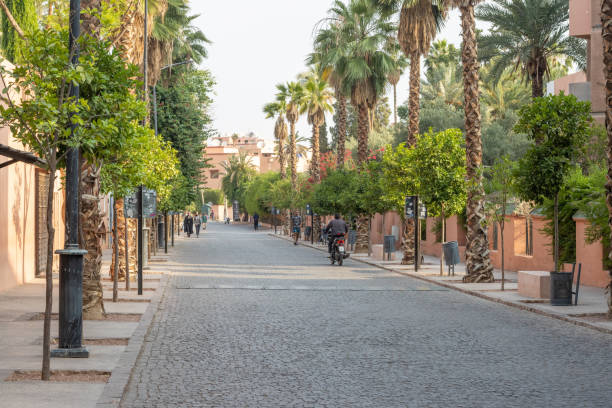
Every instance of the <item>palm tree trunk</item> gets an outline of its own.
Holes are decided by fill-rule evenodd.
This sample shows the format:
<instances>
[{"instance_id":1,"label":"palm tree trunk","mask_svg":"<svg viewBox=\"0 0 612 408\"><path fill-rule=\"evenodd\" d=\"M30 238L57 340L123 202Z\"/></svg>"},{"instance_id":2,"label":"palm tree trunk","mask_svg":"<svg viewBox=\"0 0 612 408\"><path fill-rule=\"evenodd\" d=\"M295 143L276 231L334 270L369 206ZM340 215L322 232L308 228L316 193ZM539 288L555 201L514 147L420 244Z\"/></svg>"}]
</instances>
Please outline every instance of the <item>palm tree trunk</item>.
<instances>
[{"instance_id":1,"label":"palm tree trunk","mask_svg":"<svg viewBox=\"0 0 612 408\"><path fill-rule=\"evenodd\" d=\"M403 253L403 257L401 263L403 265L413 264L415 258L414 231L415 226L414 219L405 219L403 223L404 228L401 246Z\"/></svg>"},{"instance_id":2,"label":"palm tree trunk","mask_svg":"<svg viewBox=\"0 0 612 408\"><path fill-rule=\"evenodd\" d=\"M606 125L608 137L608 147L607 151L608 165L606 188L606 199L609 215L609 225L612 225L612 0L603 0L601 8L602 33L603 41L603 54L606 82L606 99L607 103L606 112ZM608 287L608 317L612 319L612 269L609 270L610 280ZM612 261L612 250L608 256Z\"/></svg>"},{"instance_id":3,"label":"palm tree trunk","mask_svg":"<svg viewBox=\"0 0 612 408\"><path fill-rule=\"evenodd\" d=\"M319 144L320 127L313 123L312 128L312 138L311 142L312 144L311 173L314 183L320 183L320 142Z\"/></svg>"},{"instance_id":4,"label":"palm tree trunk","mask_svg":"<svg viewBox=\"0 0 612 408\"><path fill-rule=\"evenodd\" d=\"M369 246L369 217L366 215L359 215L357 219L357 234L355 248L355 253L364 253L368 252Z\"/></svg>"},{"instance_id":5,"label":"palm tree trunk","mask_svg":"<svg viewBox=\"0 0 612 408\"><path fill-rule=\"evenodd\" d=\"M420 100L420 56L417 52L411 55L410 72L410 81L409 104L409 123L408 144L411 146L416 143L416 136L419 131Z\"/></svg>"},{"instance_id":6,"label":"palm tree trunk","mask_svg":"<svg viewBox=\"0 0 612 408\"><path fill-rule=\"evenodd\" d=\"M103 299L103 289L101 281L102 248L101 235L103 228L102 214L99 209L100 189L100 168L88 163L83 163L80 181L81 204L80 209L81 245L87 252L84 257L83 274L83 319L101 319L105 314Z\"/></svg>"},{"instance_id":7,"label":"palm tree trunk","mask_svg":"<svg viewBox=\"0 0 612 408\"><path fill-rule=\"evenodd\" d=\"M336 125L337 129L337 161L338 167L342 167L344 165L345 155L346 131L347 112L346 107L346 98L342 92L338 88L336 91L336 99L338 104L338 108L337 115L338 121Z\"/></svg>"},{"instance_id":8,"label":"palm tree trunk","mask_svg":"<svg viewBox=\"0 0 612 408\"><path fill-rule=\"evenodd\" d=\"M532 77L531 79L532 91L532 98L542 97L544 95L543 86L543 74L545 73L537 71Z\"/></svg>"},{"instance_id":9,"label":"palm tree trunk","mask_svg":"<svg viewBox=\"0 0 612 408\"><path fill-rule=\"evenodd\" d=\"M366 163L367 159L368 145L369 121L369 111L366 103L361 103L358 107L358 164Z\"/></svg>"},{"instance_id":10,"label":"palm tree trunk","mask_svg":"<svg viewBox=\"0 0 612 408\"><path fill-rule=\"evenodd\" d=\"M462 57L463 65L464 97L467 167L467 178L470 184L467 200L467 233L466 264L467 274L464 278L464 282L494 282L493 267L490 260L487 234L484 225L485 218L484 207L484 193L481 168L482 158L481 122L479 96L479 67L477 59L477 49L474 10L475 0L464 0L460 3L463 37Z\"/></svg>"},{"instance_id":11,"label":"palm tree trunk","mask_svg":"<svg viewBox=\"0 0 612 408\"><path fill-rule=\"evenodd\" d=\"M291 184L294 191L297 187L297 165L296 146L295 123L294 121L290 121L290 154L289 163L291 171Z\"/></svg>"},{"instance_id":12,"label":"palm tree trunk","mask_svg":"<svg viewBox=\"0 0 612 408\"><path fill-rule=\"evenodd\" d=\"M124 202L122 198L116 198L116 210L117 212L115 221L118 237L118 247L113 249L110 270L110 276L114 279L115 270L117 271L118 279L121 280L125 278L126 273L125 269L126 261L126 240L127 224L124 215ZM118 263L114 261L118 258ZM117 263L117 267L114 266Z\"/></svg>"},{"instance_id":13,"label":"palm tree trunk","mask_svg":"<svg viewBox=\"0 0 612 408\"><path fill-rule=\"evenodd\" d=\"M117 204L115 199L113 199L113 256L117 254L119 245L118 241L118 237L117 208ZM112 276L113 280L113 302L118 302L118 285L119 265L116 261L113 266L113 272Z\"/></svg>"}]
</instances>

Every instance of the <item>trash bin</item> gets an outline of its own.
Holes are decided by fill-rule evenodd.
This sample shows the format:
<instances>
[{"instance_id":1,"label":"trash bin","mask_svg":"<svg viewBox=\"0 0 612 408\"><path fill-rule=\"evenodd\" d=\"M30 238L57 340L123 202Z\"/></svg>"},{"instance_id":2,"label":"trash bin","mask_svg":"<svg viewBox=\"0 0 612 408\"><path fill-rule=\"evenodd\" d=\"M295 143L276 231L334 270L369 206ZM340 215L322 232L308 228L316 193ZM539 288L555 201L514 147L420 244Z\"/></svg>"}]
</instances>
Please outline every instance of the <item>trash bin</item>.
<instances>
[{"instance_id":1,"label":"trash bin","mask_svg":"<svg viewBox=\"0 0 612 408\"><path fill-rule=\"evenodd\" d=\"M550 301L552 306L568 306L572 304L572 295L573 273L568 272L550 272Z\"/></svg>"},{"instance_id":2,"label":"trash bin","mask_svg":"<svg viewBox=\"0 0 612 408\"><path fill-rule=\"evenodd\" d=\"M390 255L395 251L395 236L393 235L385 235L384 238L383 247L384 253L388 254L388 259L390 259Z\"/></svg>"},{"instance_id":3,"label":"trash bin","mask_svg":"<svg viewBox=\"0 0 612 408\"><path fill-rule=\"evenodd\" d=\"M460 263L460 258L458 246L458 241L450 241L443 244L443 250L445 263L448 265L455 265Z\"/></svg>"},{"instance_id":4,"label":"trash bin","mask_svg":"<svg viewBox=\"0 0 612 408\"><path fill-rule=\"evenodd\" d=\"M157 238L159 248L164 248L165 243L164 224L163 219L161 216L158 220L157 228L158 240Z\"/></svg>"}]
</instances>

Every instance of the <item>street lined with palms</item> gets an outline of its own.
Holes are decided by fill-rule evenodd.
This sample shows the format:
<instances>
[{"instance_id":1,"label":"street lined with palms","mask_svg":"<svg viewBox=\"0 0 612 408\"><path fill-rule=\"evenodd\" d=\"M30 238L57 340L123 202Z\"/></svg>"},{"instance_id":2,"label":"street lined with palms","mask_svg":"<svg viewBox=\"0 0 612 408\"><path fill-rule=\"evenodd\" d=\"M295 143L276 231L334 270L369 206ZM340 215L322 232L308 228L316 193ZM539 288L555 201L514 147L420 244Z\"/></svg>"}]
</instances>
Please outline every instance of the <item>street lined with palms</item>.
<instances>
[{"instance_id":1,"label":"street lined with palms","mask_svg":"<svg viewBox=\"0 0 612 408\"><path fill-rule=\"evenodd\" d=\"M167 266L172 276L130 381L123 407L214 406L335 406L386 407L424 406L433 407L463 406L518 407L539 406L606 406L611 393L601 377L611 364L612 348L607 335L488 302L351 260L342 267L330 266L325 254L245 227L212 223L199 239L181 239Z\"/></svg>"}]
</instances>

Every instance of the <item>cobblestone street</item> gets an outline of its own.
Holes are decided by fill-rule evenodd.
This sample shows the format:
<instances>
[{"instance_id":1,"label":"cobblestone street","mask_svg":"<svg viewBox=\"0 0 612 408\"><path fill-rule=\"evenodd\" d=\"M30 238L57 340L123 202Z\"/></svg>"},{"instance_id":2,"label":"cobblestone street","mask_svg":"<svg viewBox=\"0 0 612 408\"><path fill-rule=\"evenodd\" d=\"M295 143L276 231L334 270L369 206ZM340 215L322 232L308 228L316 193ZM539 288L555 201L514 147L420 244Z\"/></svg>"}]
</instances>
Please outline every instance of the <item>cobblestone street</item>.
<instances>
[{"instance_id":1,"label":"cobblestone street","mask_svg":"<svg viewBox=\"0 0 612 408\"><path fill-rule=\"evenodd\" d=\"M132 376L122 407L581 407L609 407L611 399L612 343L610 335L493 303L350 260L343 267L331 266L323 253L238 226L210 223L207 231L198 238L182 239L168 262L171 279Z\"/></svg>"}]
</instances>

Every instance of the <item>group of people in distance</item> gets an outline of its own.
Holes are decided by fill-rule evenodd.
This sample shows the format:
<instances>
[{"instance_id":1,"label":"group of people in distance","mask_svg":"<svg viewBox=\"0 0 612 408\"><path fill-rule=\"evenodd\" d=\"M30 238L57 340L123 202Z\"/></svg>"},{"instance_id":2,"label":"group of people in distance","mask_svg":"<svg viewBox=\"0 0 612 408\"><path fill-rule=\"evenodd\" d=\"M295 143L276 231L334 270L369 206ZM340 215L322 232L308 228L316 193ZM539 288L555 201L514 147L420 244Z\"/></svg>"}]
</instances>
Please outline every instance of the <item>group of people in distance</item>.
<instances>
[{"instance_id":1,"label":"group of people in distance","mask_svg":"<svg viewBox=\"0 0 612 408\"><path fill-rule=\"evenodd\" d=\"M183 223L183 230L189 238L194 232L195 227L195 231L196 237L198 237L201 229L205 230L207 223L208 219L207 215L198 213L197 212L192 215L189 211L184 218Z\"/></svg>"}]
</instances>

